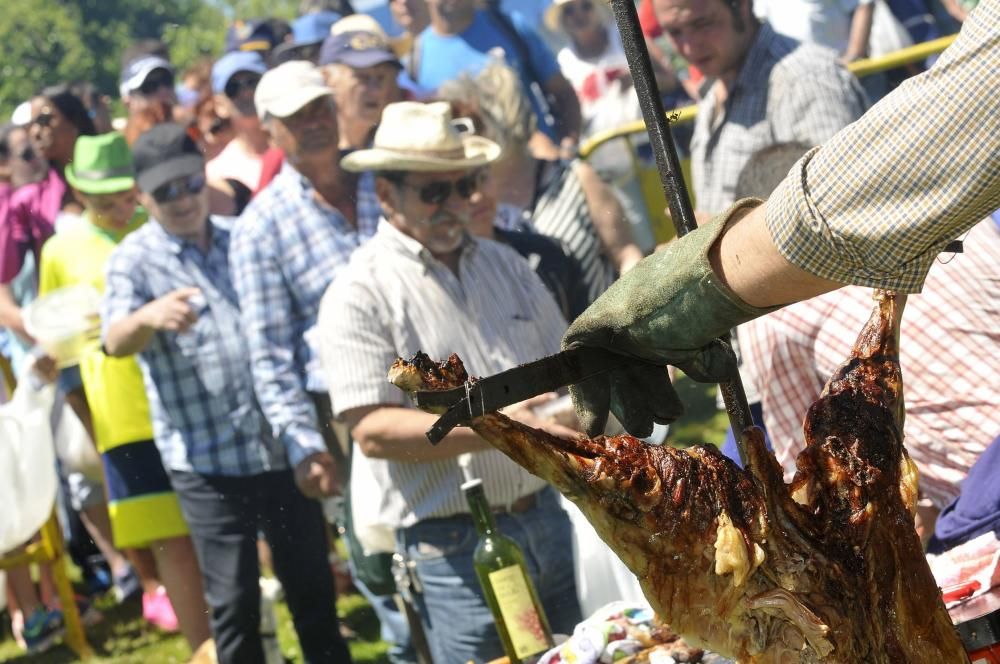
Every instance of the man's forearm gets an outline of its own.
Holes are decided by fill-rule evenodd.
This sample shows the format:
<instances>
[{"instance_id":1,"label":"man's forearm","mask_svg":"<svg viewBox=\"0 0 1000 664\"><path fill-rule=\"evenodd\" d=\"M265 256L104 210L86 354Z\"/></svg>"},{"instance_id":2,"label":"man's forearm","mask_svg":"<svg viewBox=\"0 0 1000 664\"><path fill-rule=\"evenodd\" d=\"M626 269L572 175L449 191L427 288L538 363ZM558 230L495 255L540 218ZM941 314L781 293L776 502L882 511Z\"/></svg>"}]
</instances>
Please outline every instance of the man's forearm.
<instances>
[{"instance_id":1,"label":"man's forearm","mask_svg":"<svg viewBox=\"0 0 1000 664\"><path fill-rule=\"evenodd\" d=\"M874 3L860 5L855 9L852 20L848 44L843 59L848 62L864 57L868 51L874 11Z\"/></svg>"},{"instance_id":2,"label":"man's forearm","mask_svg":"<svg viewBox=\"0 0 1000 664\"><path fill-rule=\"evenodd\" d=\"M109 355L115 357L123 357L133 355L144 350L155 333L155 329L145 321L144 308L140 308L132 313L109 326L103 342L105 352Z\"/></svg>"},{"instance_id":3,"label":"man's forearm","mask_svg":"<svg viewBox=\"0 0 1000 664\"><path fill-rule=\"evenodd\" d=\"M404 462L426 462L452 458L463 453L489 449L489 445L470 429L463 427L456 428L437 445L430 444L425 434L437 419L437 415L400 407L385 406L372 409L362 416L345 414L352 427L352 436L366 456Z\"/></svg>"},{"instance_id":4,"label":"man's forearm","mask_svg":"<svg viewBox=\"0 0 1000 664\"><path fill-rule=\"evenodd\" d=\"M743 216L730 222L725 231L709 252L709 256L714 273L738 296L748 304L761 308L792 303L834 290L844 285L809 273L788 261L778 250L765 223L766 202Z\"/></svg>"}]
</instances>

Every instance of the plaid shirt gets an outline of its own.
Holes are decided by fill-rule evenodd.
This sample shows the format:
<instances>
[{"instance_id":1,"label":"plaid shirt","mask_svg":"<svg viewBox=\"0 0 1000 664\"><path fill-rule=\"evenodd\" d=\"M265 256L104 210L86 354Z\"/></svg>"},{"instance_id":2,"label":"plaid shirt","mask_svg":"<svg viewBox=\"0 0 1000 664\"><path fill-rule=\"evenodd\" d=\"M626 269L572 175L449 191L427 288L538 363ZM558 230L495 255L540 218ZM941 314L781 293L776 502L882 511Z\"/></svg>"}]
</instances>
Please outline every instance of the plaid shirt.
<instances>
[{"instance_id":1,"label":"plaid shirt","mask_svg":"<svg viewBox=\"0 0 1000 664\"><path fill-rule=\"evenodd\" d=\"M365 172L357 184L357 228L352 227L339 211L319 202L309 181L286 162L277 177L251 202L234 226L231 253L233 280L242 309L243 331L247 335L256 392L275 436L284 444L293 467L310 454L327 450L317 427L316 410L306 392L326 392L322 372L311 339L322 294L355 249L375 233L381 210L374 192L374 176Z\"/></svg>"},{"instance_id":2,"label":"plaid shirt","mask_svg":"<svg viewBox=\"0 0 1000 664\"><path fill-rule=\"evenodd\" d=\"M151 221L125 238L109 257L101 315L103 329L135 312L140 307L177 289L194 286L200 288L204 303L191 303L198 308L198 321L185 333L158 331L138 357L149 399L155 440L166 469L210 475L247 476L287 467L283 448L271 435L254 394L246 341L242 332L236 294L231 285L228 266L229 232L220 219L210 221L210 245L207 252L166 232L160 224Z\"/></svg>"},{"instance_id":3,"label":"plaid shirt","mask_svg":"<svg viewBox=\"0 0 1000 664\"><path fill-rule=\"evenodd\" d=\"M906 410L905 445L919 468L921 492L941 508L958 494L959 486L972 464L1000 431L1000 279L1000 229L990 219L972 229L964 253L946 257L930 271L923 293L908 299L902 320L900 351ZM798 453L803 449L802 423L804 415L834 371L845 359L872 309L871 290L855 287L846 288L788 307L738 327L743 363L740 373L760 389L764 420L777 457L790 479Z\"/></svg>"},{"instance_id":4,"label":"plaid shirt","mask_svg":"<svg viewBox=\"0 0 1000 664\"><path fill-rule=\"evenodd\" d=\"M1000 29L1000 0L985 0L968 16L958 37L928 72L910 79L822 147L807 154L772 194L766 212L766 222L779 251L791 262L809 272L839 282L918 293L930 265L946 244L1000 206Z\"/></svg>"},{"instance_id":5,"label":"plaid shirt","mask_svg":"<svg viewBox=\"0 0 1000 664\"><path fill-rule=\"evenodd\" d=\"M762 23L738 76L721 109L717 111L718 94L714 85L699 105L691 143L692 173L698 209L713 214L721 212L734 202L738 177L753 154L772 145L797 141L811 147L822 143L862 114L866 104L864 93L856 79L838 61L834 51L813 45L806 45L776 33L767 23Z\"/></svg>"}]
</instances>

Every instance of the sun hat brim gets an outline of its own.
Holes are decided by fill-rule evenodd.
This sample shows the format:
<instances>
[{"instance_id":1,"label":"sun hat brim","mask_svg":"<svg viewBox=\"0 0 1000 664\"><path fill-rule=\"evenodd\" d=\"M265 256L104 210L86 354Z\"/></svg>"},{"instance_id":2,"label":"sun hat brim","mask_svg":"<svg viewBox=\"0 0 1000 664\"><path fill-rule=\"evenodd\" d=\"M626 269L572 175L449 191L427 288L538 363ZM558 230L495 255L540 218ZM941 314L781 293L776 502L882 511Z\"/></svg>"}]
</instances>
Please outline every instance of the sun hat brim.
<instances>
[{"instance_id":1,"label":"sun hat brim","mask_svg":"<svg viewBox=\"0 0 1000 664\"><path fill-rule=\"evenodd\" d=\"M563 8L570 0L556 0L547 7L543 15L543 22L548 30L553 33L557 33L561 31L561 16Z\"/></svg>"},{"instance_id":2,"label":"sun hat brim","mask_svg":"<svg viewBox=\"0 0 1000 664\"><path fill-rule=\"evenodd\" d=\"M353 152L343 158L340 163L344 169L352 172L379 171L438 172L474 168L488 164L496 160L501 154L501 147L491 140L478 136L462 136L462 143L464 156L459 158L442 157L431 154L377 147Z\"/></svg>"}]
</instances>

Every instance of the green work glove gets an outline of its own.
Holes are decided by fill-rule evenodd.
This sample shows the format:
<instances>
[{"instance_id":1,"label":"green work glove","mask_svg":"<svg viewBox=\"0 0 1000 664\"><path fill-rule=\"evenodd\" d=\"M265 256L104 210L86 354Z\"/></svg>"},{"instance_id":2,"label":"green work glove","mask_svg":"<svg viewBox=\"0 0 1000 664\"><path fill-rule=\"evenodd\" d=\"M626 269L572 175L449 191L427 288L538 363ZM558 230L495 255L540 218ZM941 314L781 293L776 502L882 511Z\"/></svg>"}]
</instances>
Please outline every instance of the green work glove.
<instances>
[{"instance_id":1,"label":"green work glove","mask_svg":"<svg viewBox=\"0 0 1000 664\"><path fill-rule=\"evenodd\" d=\"M774 310L755 308L741 301L714 275L707 254L731 218L761 204L757 199L744 199L716 218L642 261L624 275L573 322L562 340L563 350L583 346L599 347L646 362L646 366L624 361L621 370L603 373L569 388L581 423L591 437L603 432L610 409L629 433L641 438L650 435L654 422L667 423L678 418L684 410L669 380L665 365L674 365L696 380L710 383L728 379L736 369L735 357L729 345L716 340L735 326Z\"/></svg>"}]
</instances>

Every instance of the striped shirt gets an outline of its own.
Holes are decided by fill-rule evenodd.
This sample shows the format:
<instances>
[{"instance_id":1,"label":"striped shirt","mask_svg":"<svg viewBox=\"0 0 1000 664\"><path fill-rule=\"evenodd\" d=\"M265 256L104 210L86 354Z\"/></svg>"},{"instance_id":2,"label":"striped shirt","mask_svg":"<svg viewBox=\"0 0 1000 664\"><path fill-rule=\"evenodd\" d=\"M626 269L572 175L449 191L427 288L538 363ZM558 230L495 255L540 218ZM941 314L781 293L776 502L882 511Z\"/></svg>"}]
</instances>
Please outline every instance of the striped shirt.
<instances>
[{"instance_id":1,"label":"striped shirt","mask_svg":"<svg viewBox=\"0 0 1000 664\"><path fill-rule=\"evenodd\" d=\"M525 260L508 247L490 240L467 238L463 248L457 277L417 242L383 220L375 237L357 252L324 297L319 317L320 347L335 415L355 408L378 405L409 406L404 393L386 381L387 369L397 357L408 357L420 349L436 360L458 352L471 376L487 376L557 352L566 324L555 302ZM411 463L371 458L372 468L384 491L378 521L391 528L407 527L424 519L469 512L460 488L463 476L456 459ZM493 505L505 505L546 486L498 451L493 449L472 454L472 473L484 480L487 495Z\"/></svg>"},{"instance_id":2,"label":"striped shirt","mask_svg":"<svg viewBox=\"0 0 1000 664\"><path fill-rule=\"evenodd\" d=\"M769 198L765 219L776 246L789 261L811 273L843 283L918 292L932 262L946 244L1000 206L1000 0L985 0L970 14L956 40L930 70L903 83L856 122L815 151L808 153Z\"/></svg>"},{"instance_id":3,"label":"striped shirt","mask_svg":"<svg viewBox=\"0 0 1000 664\"><path fill-rule=\"evenodd\" d=\"M142 306L177 289L194 286L200 289L204 304L198 303L197 322L185 333L158 331L138 357L149 401L154 438L166 469L210 475L247 476L287 467L283 447L271 437L254 394L247 344L243 334L236 294L231 283L228 260L230 233L223 220L214 217L210 222L210 243L207 252L166 232L160 224L150 221L124 239L110 255L106 269L106 282L101 314L104 335L109 326L133 313Z\"/></svg>"},{"instance_id":4,"label":"striped shirt","mask_svg":"<svg viewBox=\"0 0 1000 664\"><path fill-rule=\"evenodd\" d=\"M698 209L711 214L720 213L735 201L735 189L739 175L753 154L774 144L799 142L808 145L818 145L862 115L866 104L864 93L855 77L840 64L835 52L815 45L801 44L793 39L776 33L767 23L762 23L739 74L720 110L717 90L714 85L699 104L691 144L692 174Z\"/></svg>"},{"instance_id":5,"label":"striped shirt","mask_svg":"<svg viewBox=\"0 0 1000 664\"><path fill-rule=\"evenodd\" d=\"M905 445L919 468L921 491L941 508L958 494L959 485L976 459L1000 432L1000 230L990 219L975 227L966 239L965 253L946 257L930 271L922 294L908 298L902 321L900 352L906 409ZM803 447L802 420L808 408L817 399L826 380L847 357L873 306L870 289L851 286L783 309L738 327L743 358L742 375L756 384L761 393L764 422L778 458L790 479L796 457Z\"/></svg>"},{"instance_id":6,"label":"striped shirt","mask_svg":"<svg viewBox=\"0 0 1000 664\"><path fill-rule=\"evenodd\" d=\"M530 214L530 226L539 233L555 239L562 243L569 253L579 264L588 295L588 304L602 294L617 277L616 269L605 252L598 236L582 186L572 163L550 166L551 162L539 162L539 166L544 168L535 205Z\"/></svg>"},{"instance_id":7,"label":"striped shirt","mask_svg":"<svg viewBox=\"0 0 1000 664\"><path fill-rule=\"evenodd\" d=\"M248 206L234 227L231 260L234 283L242 311L244 331L248 339L256 392L274 434L285 445L293 467L309 455L327 449L317 428L317 414L307 391L322 392L326 389L317 356L311 343L319 304L324 291L355 250L375 232L380 212L371 172L361 175L358 183L356 228L337 210L318 201L311 183L286 162L278 175Z\"/></svg>"}]
</instances>

